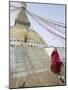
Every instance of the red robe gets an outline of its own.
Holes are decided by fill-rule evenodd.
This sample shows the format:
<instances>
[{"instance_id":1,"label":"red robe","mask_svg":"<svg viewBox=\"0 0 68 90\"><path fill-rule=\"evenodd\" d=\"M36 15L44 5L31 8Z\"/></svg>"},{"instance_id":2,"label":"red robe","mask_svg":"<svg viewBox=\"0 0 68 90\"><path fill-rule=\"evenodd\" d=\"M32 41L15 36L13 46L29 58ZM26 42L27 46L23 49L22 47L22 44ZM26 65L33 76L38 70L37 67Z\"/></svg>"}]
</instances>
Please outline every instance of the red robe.
<instances>
[{"instance_id":1,"label":"red robe","mask_svg":"<svg viewBox=\"0 0 68 90\"><path fill-rule=\"evenodd\" d=\"M51 71L57 74L59 74L61 70L62 65L62 61L61 63L58 52L54 50L51 55Z\"/></svg>"}]
</instances>

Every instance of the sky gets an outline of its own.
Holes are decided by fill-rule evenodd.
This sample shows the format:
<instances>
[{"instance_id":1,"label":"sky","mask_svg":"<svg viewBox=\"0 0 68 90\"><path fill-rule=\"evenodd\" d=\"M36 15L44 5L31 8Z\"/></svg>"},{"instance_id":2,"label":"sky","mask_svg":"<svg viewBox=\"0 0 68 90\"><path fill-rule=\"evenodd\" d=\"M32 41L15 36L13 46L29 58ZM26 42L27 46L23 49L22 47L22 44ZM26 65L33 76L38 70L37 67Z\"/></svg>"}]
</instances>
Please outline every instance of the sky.
<instances>
[{"instance_id":1,"label":"sky","mask_svg":"<svg viewBox=\"0 0 68 90\"><path fill-rule=\"evenodd\" d=\"M32 3L26 3L27 7L26 6L27 10L28 10L33 13L38 14L36 15L42 16L48 19L55 20L55 21L65 23L65 5L61 5L51 4L46 4ZM62 39L53 34L49 33L46 28L41 27L28 13L26 13L30 22L31 26L30 27L34 30L39 34L40 34L40 35L45 41L48 45L49 46L61 47L65 47L65 40ZM16 11L10 15L10 21L11 25L13 25L16 17L17 17L17 16L19 12L19 10ZM57 33L59 33L55 31L55 29L54 31L52 27L46 26L49 28ZM63 34L61 35L65 37L65 34ZM61 27L61 32L63 30ZM59 34L61 34L60 32Z\"/></svg>"},{"instance_id":2,"label":"sky","mask_svg":"<svg viewBox=\"0 0 68 90\"><path fill-rule=\"evenodd\" d=\"M50 4L46 4L34 3L26 3L27 7L28 10L41 16L45 17L49 19L54 20L60 22L58 21L65 23L65 6L63 5Z\"/></svg>"},{"instance_id":3,"label":"sky","mask_svg":"<svg viewBox=\"0 0 68 90\"><path fill-rule=\"evenodd\" d=\"M48 19L55 20L55 21L65 23L65 6L63 5L56 5L52 4L54 5L50 4L45 4L31 3L26 3L27 5L27 10L29 10L31 12L44 17ZM36 21L28 15L29 19L29 20L31 23L31 27L37 32L38 32L45 41L49 46L61 47L65 47L65 40L63 40L59 38L54 35L50 34L52 33L47 32L46 28L42 29L44 28L40 27ZM52 30L54 29L50 27L51 31ZM65 34L64 35L65 37Z\"/></svg>"}]
</instances>

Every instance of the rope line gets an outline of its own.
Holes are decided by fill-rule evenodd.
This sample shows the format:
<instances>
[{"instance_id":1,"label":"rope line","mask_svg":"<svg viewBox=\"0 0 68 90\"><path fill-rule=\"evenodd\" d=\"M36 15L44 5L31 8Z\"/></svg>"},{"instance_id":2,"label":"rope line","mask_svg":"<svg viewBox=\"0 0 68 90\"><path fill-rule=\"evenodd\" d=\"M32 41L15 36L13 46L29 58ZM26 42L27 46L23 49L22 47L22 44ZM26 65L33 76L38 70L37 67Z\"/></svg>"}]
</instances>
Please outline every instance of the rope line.
<instances>
[{"instance_id":1,"label":"rope line","mask_svg":"<svg viewBox=\"0 0 68 90\"><path fill-rule=\"evenodd\" d=\"M33 17L38 23L40 25L44 28L46 28L48 31L49 32L56 35L57 36L63 39L66 39L64 37L48 29L48 27L43 26L42 23L41 23L37 20L33 14L28 11L26 12L30 14L29 15Z\"/></svg>"}]
</instances>

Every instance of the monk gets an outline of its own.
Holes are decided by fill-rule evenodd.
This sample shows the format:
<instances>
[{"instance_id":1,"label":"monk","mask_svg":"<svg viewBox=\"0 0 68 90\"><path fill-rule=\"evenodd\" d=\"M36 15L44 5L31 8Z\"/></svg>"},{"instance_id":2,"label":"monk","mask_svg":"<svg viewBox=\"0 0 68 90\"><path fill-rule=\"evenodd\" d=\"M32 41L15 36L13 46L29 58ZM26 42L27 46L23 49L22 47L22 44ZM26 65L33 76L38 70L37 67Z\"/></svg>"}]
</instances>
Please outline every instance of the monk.
<instances>
[{"instance_id":1,"label":"monk","mask_svg":"<svg viewBox=\"0 0 68 90\"><path fill-rule=\"evenodd\" d=\"M55 48L51 55L51 71L54 73L58 75L62 75L60 74L63 63L60 59L57 49L58 48ZM64 82L62 79L62 77L59 77L62 82Z\"/></svg>"}]
</instances>

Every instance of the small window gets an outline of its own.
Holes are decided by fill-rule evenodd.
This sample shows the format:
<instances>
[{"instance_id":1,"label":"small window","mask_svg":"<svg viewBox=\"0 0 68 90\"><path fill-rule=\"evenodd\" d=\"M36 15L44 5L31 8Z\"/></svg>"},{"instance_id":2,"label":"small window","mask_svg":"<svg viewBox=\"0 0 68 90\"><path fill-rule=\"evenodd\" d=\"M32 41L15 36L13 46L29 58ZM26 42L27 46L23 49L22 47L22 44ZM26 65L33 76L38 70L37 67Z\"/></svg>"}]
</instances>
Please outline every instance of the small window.
<instances>
[{"instance_id":1,"label":"small window","mask_svg":"<svg viewBox=\"0 0 68 90\"><path fill-rule=\"evenodd\" d=\"M21 45L22 47L22 44Z\"/></svg>"},{"instance_id":2,"label":"small window","mask_svg":"<svg viewBox=\"0 0 68 90\"><path fill-rule=\"evenodd\" d=\"M32 43L31 46L32 48Z\"/></svg>"},{"instance_id":3,"label":"small window","mask_svg":"<svg viewBox=\"0 0 68 90\"><path fill-rule=\"evenodd\" d=\"M20 41L23 42L23 40Z\"/></svg>"},{"instance_id":4,"label":"small window","mask_svg":"<svg viewBox=\"0 0 68 90\"><path fill-rule=\"evenodd\" d=\"M29 40L28 42L30 42Z\"/></svg>"},{"instance_id":5,"label":"small window","mask_svg":"<svg viewBox=\"0 0 68 90\"><path fill-rule=\"evenodd\" d=\"M15 39L14 42L16 41Z\"/></svg>"},{"instance_id":6,"label":"small window","mask_svg":"<svg viewBox=\"0 0 68 90\"><path fill-rule=\"evenodd\" d=\"M16 40L19 42L21 40Z\"/></svg>"}]
</instances>

